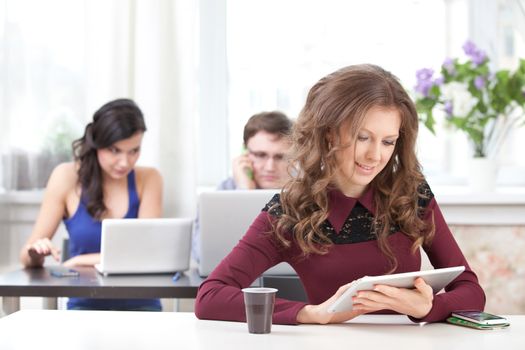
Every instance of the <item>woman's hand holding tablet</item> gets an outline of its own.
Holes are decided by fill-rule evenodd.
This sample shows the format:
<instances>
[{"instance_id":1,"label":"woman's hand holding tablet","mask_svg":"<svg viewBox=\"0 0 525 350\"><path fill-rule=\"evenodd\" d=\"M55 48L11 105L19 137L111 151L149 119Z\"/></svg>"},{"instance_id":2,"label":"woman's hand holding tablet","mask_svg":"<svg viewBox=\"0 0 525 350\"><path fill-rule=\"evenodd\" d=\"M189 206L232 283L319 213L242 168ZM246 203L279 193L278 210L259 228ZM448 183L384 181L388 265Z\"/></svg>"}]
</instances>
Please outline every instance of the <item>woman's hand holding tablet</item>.
<instances>
[{"instance_id":1,"label":"woman's hand holding tablet","mask_svg":"<svg viewBox=\"0 0 525 350\"><path fill-rule=\"evenodd\" d=\"M401 288L414 288L415 280L420 276L426 284L432 287L434 293L436 293L447 285L459 275L466 268L463 266L457 266L455 267L443 268L439 269L396 274L377 276L366 276L351 283L350 287L331 304L327 309L328 313L347 312L352 310L354 304L353 299L359 291L369 291L374 290L374 286L379 285L383 285Z\"/></svg>"}]
</instances>

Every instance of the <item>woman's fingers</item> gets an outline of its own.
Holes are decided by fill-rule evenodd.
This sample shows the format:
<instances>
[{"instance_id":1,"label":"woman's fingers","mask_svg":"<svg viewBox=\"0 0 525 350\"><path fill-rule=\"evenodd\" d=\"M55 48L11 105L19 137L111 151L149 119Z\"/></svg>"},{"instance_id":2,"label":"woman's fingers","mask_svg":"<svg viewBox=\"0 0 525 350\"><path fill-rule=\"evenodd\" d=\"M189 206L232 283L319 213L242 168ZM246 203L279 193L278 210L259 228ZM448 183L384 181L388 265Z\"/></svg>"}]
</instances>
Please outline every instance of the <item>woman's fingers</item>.
<instances>
[{"instance_id":1,"label":"woman's fingers","mask_svg":"<svg viewBox=\"0 0 525 350\"><path fill-rule=\"evenodd\" d=\"M415 289L398 288L384 285L376 285L373 291L360 291L357 296L353 299L356 309L368 311L372 309L389 309L404 314L410 315L419 318L423 317L428 314L432 306L433 294L432 289L423 279L419 278L414 282Z\"/></svg>"},{"instance_id":2,"label":"woman's fingers","mask_svg":"<svg viewBox=\"0 0 525 350\"><path fill-rule=\"evenodd\" d=\"M33 258L40 258L48 255L52 255L58 262L60 259L60 249L57 249L48 238L43 238L45 239L40 239L34 242L28 249L28 254Z\"/></svg>"},{"instance_id":3,"label":"woman's fingers","mask_svg":"<svg viewBox=\"0 0 525 350\"><path fill-rule=\"evenodd\" d=\"M60 261L61 257L61 250L57 248L53 247L51 250L51 253L53 257L56 261Z\"/></svg>"},{"instance_id":4,"label":"woman's fingers","mask_svg":"<svg viewBox=\"0 0 525 350\"><path fill-rule=\"evenodd\" d=\"M429 297L433 295L433 291L432 287L425 282L421 277L418 277L415 281L414 286L415 284L416 289L418 290L424 295L428 297Z\"/></svg>"},{"instance_id":5,"label":"woman's fingers","mask_svg":"<svg viewBox=\"0 0 525 350\"><path fill-rule=\"evenodd\" d=\"M32 247L37 254L40 255L48 255L46 254L48 250L46 244L42 241L44 240L37 240L32 246Z\"/></svg>"},{"instance_id":6,"label":"woman's fingers","mask_svg":"<svg viewBox=\"0 0 525 350\"><path fill-rule=\"evenodd\" d=\"M31 247L29 248L28 249L28 253L31 258L34 259L38 258L42 256L37 250L35 247Z\"/></svg>"},{"instance_id":7,"label":"woman's fingers","mask_svg":"<svg viewBox=\"0 0 525 350\"><path fill-rule=\"evenodd\" d=\"M370 291L360 291L353 299L354 304L358 310L383 309L388 309L392 303L396 299L380 292Z\"/></svg>"}]
</instances>

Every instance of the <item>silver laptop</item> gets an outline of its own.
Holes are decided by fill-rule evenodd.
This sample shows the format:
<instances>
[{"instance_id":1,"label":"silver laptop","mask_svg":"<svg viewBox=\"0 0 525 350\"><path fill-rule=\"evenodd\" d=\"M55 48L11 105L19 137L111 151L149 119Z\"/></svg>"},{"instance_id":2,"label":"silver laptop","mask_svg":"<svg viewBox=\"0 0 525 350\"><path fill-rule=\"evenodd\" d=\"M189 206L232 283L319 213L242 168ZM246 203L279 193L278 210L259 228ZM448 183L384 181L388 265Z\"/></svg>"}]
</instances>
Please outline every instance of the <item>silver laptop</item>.
<instances>
[{"instance_id":1,"label":"silver laptop","mask_svg":"<svg viewBox=\"0 0 525 350\"><path fill-rule=\"evenodd\" d=\"M278 190L228 190L224 191L204 192L199 195L200 244L199 275L208 276L222 260L234 247L244 235L257 216ZM274 275L292 275L296 272L286 263L281 263L268 270L263 274Z\"/></svg>"},{"instance_id":2,"label":"silver laptop","mask_svg":"<svg viewBox=\"0 0 525 350\"><path fill-rule=\"evenodd\" d=\"M102 221L101 244L101 257L100 264L95 265L96 269L104 275L113 274L130 274L169 273L188 270L190 261L190 253L192 220L188 218L159 218L157 219L106 219Z\"/></svg>"}]
</instances>

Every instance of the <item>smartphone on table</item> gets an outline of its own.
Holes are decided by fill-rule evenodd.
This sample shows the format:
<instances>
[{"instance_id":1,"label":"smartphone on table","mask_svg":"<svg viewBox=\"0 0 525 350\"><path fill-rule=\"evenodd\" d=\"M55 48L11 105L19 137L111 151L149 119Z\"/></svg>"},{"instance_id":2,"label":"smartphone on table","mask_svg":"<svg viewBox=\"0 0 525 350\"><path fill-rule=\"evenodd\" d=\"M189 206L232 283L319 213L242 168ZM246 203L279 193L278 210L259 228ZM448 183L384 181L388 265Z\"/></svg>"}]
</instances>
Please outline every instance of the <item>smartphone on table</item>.
<instances>
[{"instance_id":1,"label":"smartphone on table","mask_svg":"<svg viewBox=\"0 0 525 350\"><path fill-rule=\"evenodd\" d=\"M481 311L473 310L466 310L464 311L457 311L453 312L451 316L471 322L483 325L495 325L508 323L508 320L506 318L496 315Z\"/></svg>"},{"instance_id":2,"label":"smartphone on table","mask_svg":"<svg viewBox=\"0 0 525 350\"><path fill-rule=\"evenodd\" d=\"M79 276L79 272L76 270L63 266L55 266L48 268L50 269L50 273L52 276L59 277L74 277Z\"/></svg>"},{"instance_id":3,"label":"smartphone on table","mask_svg":"<svg viewBox=\"0 0 525 350\"><path fill-rule=\"evenodd\" d=\"M467 320L451 316L446 319L447 322L455 325L467 327L476 329L481 330L491 330L502 329L506 328L510 326L510 323L504 323L491 325L483 324L467 321Z\"/></svg>"}]
</instances>

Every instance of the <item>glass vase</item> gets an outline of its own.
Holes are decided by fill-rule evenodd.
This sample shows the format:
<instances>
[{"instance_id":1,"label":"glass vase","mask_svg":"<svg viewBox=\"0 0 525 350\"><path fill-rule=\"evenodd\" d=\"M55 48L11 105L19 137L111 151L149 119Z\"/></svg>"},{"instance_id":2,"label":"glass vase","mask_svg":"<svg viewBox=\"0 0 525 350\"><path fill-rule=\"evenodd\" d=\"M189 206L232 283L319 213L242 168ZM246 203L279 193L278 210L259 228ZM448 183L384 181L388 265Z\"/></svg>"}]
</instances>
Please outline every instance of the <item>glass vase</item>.
<instances>
[{"instance_id":1,"label":"glass vase","mask_svg":"<svg viewBox=\"0 0 525 350\"><path fill-rule=\"evenodd\" d=\"M470 164L468 174L468 185L471 192L476 193L489 193L494 191L496 187L497 169L498 169L496 160L492 158L484 157L474 157L470 159Z\"/></svg>"}]
</instances>

